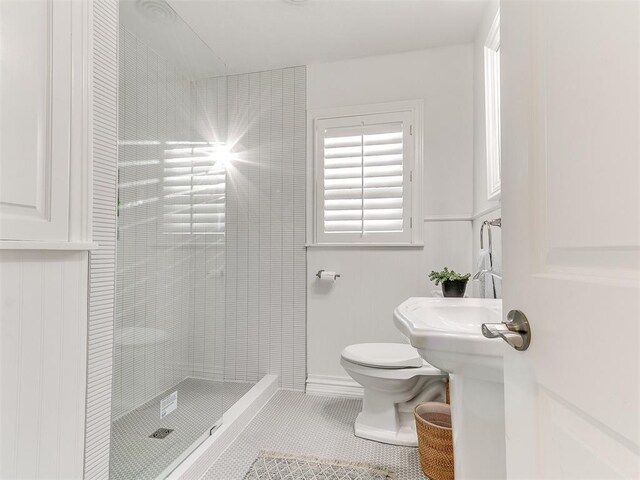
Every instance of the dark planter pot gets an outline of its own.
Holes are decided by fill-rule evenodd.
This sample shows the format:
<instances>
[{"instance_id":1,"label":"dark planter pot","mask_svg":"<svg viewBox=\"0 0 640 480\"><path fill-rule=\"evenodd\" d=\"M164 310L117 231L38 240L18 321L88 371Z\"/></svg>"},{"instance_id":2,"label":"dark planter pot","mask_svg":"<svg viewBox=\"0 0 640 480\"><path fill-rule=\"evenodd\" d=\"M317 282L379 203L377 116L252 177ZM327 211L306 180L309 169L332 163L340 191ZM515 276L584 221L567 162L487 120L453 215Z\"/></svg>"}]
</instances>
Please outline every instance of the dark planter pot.
<instances>
[{"instance_id":1,"label":"dark planter pot","mask_svg":"<svg viewBox=\"0 0 640 480\"><path fill-rule=\"evenodd\" d=\"M462 297L464 296L468 280L457 280L453 281L442 281L442 291L444 297Z\"/></svg>"}]
</instances>

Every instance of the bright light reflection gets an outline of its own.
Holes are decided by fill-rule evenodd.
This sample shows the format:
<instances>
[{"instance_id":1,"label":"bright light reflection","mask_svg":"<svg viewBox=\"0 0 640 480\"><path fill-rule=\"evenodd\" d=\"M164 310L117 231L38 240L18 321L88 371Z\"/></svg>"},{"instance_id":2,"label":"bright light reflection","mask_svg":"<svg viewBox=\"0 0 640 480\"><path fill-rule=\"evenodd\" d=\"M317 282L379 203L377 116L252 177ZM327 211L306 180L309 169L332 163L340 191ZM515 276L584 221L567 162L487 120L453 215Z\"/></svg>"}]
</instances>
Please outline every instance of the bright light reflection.
<instances>
[{"instance_id":1,"label":"bright light reflection","mask_svg":"<svg viewBox=\"0 0 640 480\"><path fill-rule=\"evenodd\" d=\"M225 168L229 163L237 158L237 155L231 152L231 148L225 144L220 142L190 142L190 147L171 148L165 150L165 154L170 158L165 158L165 162L169 164L183 164L192 166L202 161L213 164L210 170L212 171ZM187 142L179 142L165 142L165 144L174 146L187 144Z\"/></svg>"},{"instance_id":2,"label":"bright light reflection","mask_svg":"<svg viewBox=\"0 0 640 480\"><path fill-rule=\"evenodd\" d=\"M216 149L211 155L211 159L215 162L212 170L221 169L226 169L229 164L236 158L236 154L232 153L228 147L225 145Z\"/></svg>"}]
</instances>

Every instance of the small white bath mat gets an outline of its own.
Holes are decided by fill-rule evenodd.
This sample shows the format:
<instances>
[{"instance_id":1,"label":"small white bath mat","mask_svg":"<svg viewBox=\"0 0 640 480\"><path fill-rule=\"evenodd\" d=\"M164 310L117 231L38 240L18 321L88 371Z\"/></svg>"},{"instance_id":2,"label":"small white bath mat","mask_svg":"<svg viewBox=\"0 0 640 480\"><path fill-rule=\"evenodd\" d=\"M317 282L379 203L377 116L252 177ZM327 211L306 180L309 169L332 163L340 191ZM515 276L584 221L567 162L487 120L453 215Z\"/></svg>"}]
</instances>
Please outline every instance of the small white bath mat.
<instances>
[{"instance_id":1,"label":"small white bath mat","mask_svg":"<svg viewBox=\"0 0 640 480\"><path fill-rule=\"evenodd\" d=\"M394 472L379 466L358 462L353 462L321 458L312 456L296 455L273 452L262 451L252 465L243 480L395 480L396 476Z\"/></svg>"}]
</instances>

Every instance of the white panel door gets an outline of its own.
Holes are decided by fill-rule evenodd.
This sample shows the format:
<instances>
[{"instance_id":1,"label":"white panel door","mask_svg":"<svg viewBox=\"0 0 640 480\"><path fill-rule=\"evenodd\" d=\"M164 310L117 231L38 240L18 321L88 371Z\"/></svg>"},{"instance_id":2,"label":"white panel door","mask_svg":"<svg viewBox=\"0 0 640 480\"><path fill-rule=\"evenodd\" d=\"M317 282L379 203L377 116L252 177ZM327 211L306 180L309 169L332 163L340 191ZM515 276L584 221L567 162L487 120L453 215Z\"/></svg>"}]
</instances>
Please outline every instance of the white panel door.
<instances>
[{"instance_id":1,"label":"white panel door","mask_svg":"<svg viewBox=\"0 0 640 480\"><path fill-rule=\"evenodd\" d=\"M550 2L503 2L501 10L503 207L504 229L504 308L523 310L531 324L532 340L529 350L520 353L505 346L505 394L508 478L546 478L640 478L640 120L640 2Z\"/></svg>"},{"instance_id":2,"label":"white panel door","mask_svg":"<svg viewBox=\"0 0 640 480\"><path fill-rule=\"evenodd\" d=\"M69 193L69 167L71 151L70 117L72 105L72 48L81 48L82 38L72 21L72 2L68 0L1 0L0 8L0 240L41 240L68 241Z\"/></svg>"}]
</instances>

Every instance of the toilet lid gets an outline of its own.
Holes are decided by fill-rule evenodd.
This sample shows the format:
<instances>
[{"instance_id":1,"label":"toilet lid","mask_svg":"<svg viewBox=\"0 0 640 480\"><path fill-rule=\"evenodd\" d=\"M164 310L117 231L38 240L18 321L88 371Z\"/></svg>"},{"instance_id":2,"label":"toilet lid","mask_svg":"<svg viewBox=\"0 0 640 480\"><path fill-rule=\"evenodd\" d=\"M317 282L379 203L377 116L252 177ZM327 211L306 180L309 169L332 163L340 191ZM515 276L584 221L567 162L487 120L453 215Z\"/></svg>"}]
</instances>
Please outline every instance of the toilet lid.
<instances>
[{"instance_id":1,"label":"toilet lid","mask_svg":"<svg viewBox=\"0 0 640 480\"><path fill-rule=\"evenodd\" d=\"M350 345L343 350L342 356L345 360L362 365L383 368L404 368L419 367L423 366L423 361L417 352L415 348L408 344L392 343L365 343L361 344Z\"/></svg>"}]
</instances>

